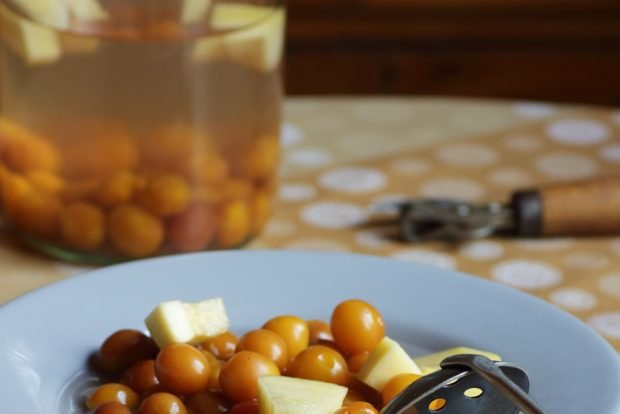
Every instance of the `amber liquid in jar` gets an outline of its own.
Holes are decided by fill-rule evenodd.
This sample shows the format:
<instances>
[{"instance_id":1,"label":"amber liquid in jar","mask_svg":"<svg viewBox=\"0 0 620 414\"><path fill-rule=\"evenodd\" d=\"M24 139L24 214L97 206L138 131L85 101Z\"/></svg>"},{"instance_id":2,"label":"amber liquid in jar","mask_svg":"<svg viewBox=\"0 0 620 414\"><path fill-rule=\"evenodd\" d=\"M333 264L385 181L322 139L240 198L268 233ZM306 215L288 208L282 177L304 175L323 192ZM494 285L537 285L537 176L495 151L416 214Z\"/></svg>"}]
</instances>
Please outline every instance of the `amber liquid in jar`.
<instances>
[{"instance_id":1,"label":"amber liquid in jar","mask_svg":"<svg viewBox=\"0 0 620 414\"><path fill-rule=\"evenodd\" d=\"M282 92L280 72L284 18L281 5L217 1L207 10L198 8L203 0L174 1L82 0L81 7L29 8L30 0L0 0L0 197L4 218L15 234L35 248L66 260L103 263L163 254L240 247L260 231L270 215L279 156L280 105ZM64 3L53 0L42 0L42 5Z\"/></svg>"}]
</instances>

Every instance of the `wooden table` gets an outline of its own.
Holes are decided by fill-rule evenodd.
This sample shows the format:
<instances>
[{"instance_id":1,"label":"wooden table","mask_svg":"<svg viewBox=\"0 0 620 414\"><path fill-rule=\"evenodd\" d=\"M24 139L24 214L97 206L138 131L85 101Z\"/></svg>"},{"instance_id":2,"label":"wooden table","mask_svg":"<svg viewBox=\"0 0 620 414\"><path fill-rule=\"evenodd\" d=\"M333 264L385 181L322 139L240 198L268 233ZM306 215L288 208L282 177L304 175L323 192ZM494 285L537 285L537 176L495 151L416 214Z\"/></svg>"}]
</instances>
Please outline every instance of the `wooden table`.
<instances>
[{"instance_id":1,"label":"wooden table","mask_svg":"<svg viewBox=\"0 0 620 414\"><path fill-rule=\"evenodd\" d=\"M620 350L620 238L529 240L507 240L491 239L460 244L432 243L409 245L388 240L378 231L357 226L367 217L367 205L379 199L413 196L454 197L477 201L505 199L513 189L543 183L583 178L620 171L620 112L601 108L513 102L445 99L292 99L287 102L283 139L285 153L282 168L282 183L275 215L263 234L249 248L346 251L385 256L469 272L527 291L568 311L591 325ZM33 289L86 269L36 255L16 247L5 233L0 242L0 304Z\"/></svg>"}]
</instances>

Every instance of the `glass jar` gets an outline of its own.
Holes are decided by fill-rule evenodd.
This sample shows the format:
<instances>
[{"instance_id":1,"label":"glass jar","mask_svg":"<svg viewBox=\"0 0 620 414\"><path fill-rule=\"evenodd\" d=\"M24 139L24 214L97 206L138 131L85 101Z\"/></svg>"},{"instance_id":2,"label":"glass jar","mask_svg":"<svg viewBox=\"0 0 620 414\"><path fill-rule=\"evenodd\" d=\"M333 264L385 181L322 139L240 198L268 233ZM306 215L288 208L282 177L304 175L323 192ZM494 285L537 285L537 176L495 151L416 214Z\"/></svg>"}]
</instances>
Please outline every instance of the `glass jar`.
<instances>
[{"instance_id":1,"label":"glass jar","mask_svg":"<svg viewBox=\"0 0 620 414\"><path fill-rule=\"evenodd\" d=\"M282 0L243 1L199 0L0 0L0 195L4 219L17 237L39 250L67 261L105 263L158 255L240 247L260 231L270 215L280 152L279 141L282 93L281 76L285 15Z\"/></svg>"}]
</instances>

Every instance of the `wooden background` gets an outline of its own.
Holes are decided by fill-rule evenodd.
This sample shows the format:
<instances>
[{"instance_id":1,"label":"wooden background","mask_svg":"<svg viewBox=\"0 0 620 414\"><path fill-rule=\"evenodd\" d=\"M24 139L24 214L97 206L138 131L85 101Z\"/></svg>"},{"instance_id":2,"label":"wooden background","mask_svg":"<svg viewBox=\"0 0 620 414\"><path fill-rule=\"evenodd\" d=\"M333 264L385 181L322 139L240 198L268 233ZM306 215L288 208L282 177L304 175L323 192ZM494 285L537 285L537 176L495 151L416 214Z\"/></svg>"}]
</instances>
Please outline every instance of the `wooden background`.
<instances>
[{"instance_id":1,"label":"wooden background","mask_svg":"<svg viewBox=\"0 0 620 414\"><path fill-rule=\"evenodd\" d=\"M417 94L497 97L620 105L620 0L288 0L289 16L287 70L287 85L289 94Z\"/></svg>"}]
</instances>

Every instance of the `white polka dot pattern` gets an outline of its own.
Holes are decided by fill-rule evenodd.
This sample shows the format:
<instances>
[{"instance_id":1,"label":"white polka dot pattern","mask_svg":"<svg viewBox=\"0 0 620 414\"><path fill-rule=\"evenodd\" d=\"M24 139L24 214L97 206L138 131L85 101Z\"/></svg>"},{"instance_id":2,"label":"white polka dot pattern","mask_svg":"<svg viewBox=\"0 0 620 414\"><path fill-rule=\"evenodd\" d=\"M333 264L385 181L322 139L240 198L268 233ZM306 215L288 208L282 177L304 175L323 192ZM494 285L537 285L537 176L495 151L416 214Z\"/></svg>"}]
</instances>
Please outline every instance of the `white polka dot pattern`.
<instances>
[{"instance_id":1,"label":"white polka dot pattern","mask_svg":"<svg viewBox=\"0 0 620 414\"><path fill-rule=\"evenodd\" d=\"M326 150L315 148L303 148L288 152L286 156L286 162L297 166L306 167L321 167L330 164L333 158L331 154Z\"/></svg>"},{"instance_id":2,"label":"white polka dot pattern","mask_svg":"<svg viewBox=\"0 0 620 414\"><path fill-rule=\"evenodd\" d=\"M388 238L386 234L377 230L367 230L359 232L355 235L355 240L358 245L365 248L376 249L384 249L389 248L394 246L394 241Z\"/></svg>"},{"instance_id":3,"label":"white polka dot pattern","mask_svg":"<svg viewBox=\"0 0 620 414\"><path fill-rule=\"evenodd\" d=\"M280 200L291 202L295 202L306 201L313 199L316 195L317 191L314 187L308 184L300 183L288 183L282 185L279 190L279 196Z\"/></svg>"},{"instance_id":4,"label":"white polka dot pattern","mask_svg":"<svg viewBox=\"0 0 620 414\"><path fill-rule=\"evenodd\" d=\"M585 290L576 288L563 288L555 290L551 293L550 298L552 302L566 309L577 311L584 311L589 310L595 307L597 303L596 297L591 293Z\"/></svg>"},{"instance_id":5,"label":"white polka dot pattern","mask_svg":"<svg viewBox=\"0 0 620 414\"><path fill-rule=\"evenodd\" d=\"M515 114L523 118L530 119L536 119L545 118L554 115L557 111L556 107L550 104L533 102L520 102L513 105L513 110Z\"/></svg>"},{"instance_id":6,"label":"white polka dot pattern","mask_svg":"<svg viewBox=\"0 0 620 414\"><path fill-rule=\"evenodd\" d=\"M303 141L304 138L302 130L295 125L289 122L285 122L282 126L281 135L281 141L283 146L287 147L295 145Z\"/></svg>"},{"instance_id":7,"label":"white polka dot pattern","mask_svg":"<svg viewBox=\"0 0 620 414\"><path fill-rule=\"evenodd\" d=\"M610 129L604 123L586 119L566 119L564 120L556 121L550 124L547 129L548 136L559 143L570 145L581 146L595 145L607 140L610 136Z\"/></svg>"},{"instance_id":8,"label":"white polka dot pattern","mask_svg":"<svg viewBox=\"0 0 620 414\"><path fill-rule=\"evenodd\" d=\"M461 255L471 260L482 261L489 261L499 259L504 253L504 248L501 243L490 241L472 241L474 242L469 242L462 246L460 250Z\"/></svg>"},{"instance_id":9,"label":"white polka dot pattern","mask_svg":"<svg viewBox=\"0 0 620 414\"><path fill-rule=\"evenodd\" d=\"M392 254L392 257L403 261L414 262L428 265L445 269L456 269L456 260L450 255L423 249L408 249L406 250L402 250Z\"/></svg>"},{"instance_id":10,"label":"white polka dot pattern","mask_svg":"<svg viewBox=\"0 0 620 414\"><path fill-rule=\"evenodd\" d=\"M620 312L612 312L608 313L599 314L589 319L589 324L596 330L602 334L610 338L615 339L620 339Z\"/></svg>"},{"instance_id":11,"label":"white polka dot pattern","mask_svg":"<svg viewBox=\"0 0 620 414\"><path fill-rule=\"evenodd\" d=\"M547 288L559 284L562 280L562 273L556 268L550 265L540 262L525 260L511 260L496 265L492 270L492 275L498 281L517 288L534 290Z\"/></svg>"},{"instance_id":12,"label":"white polka dot pattern","mask_svg":"<svg viewBox=\"0 0 620 414\"><path fill-rule=\"evenodd\" d=\"M525 127L460 141L445 140L446 132L441 132L419 114L419 127L410 131L392 126L418 115L414 111L398 109L394 114L378 114L368 105L358 105L349 113L319 117L317 108L311 110L318 118L313 127L314 136L332 136L319 146L303 135L303 129L293 124L283 126L285 150L285 166L288 176L279 191L280 208L285 212L266 227L264 234L273 240L255 247L344 252L349 251L388 256L397 259L486 276L512 287L528 291L584 319L612 341L620 323L611 314L620 313L620 272L620 239L593 239L569 238L508 240L500 238L467 241L445 251L443 244L408 245L399 240L397 227L363 226L371 218L369 207L381 203L397 203L413 198L447 198L478 202L486 200L508 200L511 191L559 181L580 179L602 174L616 173L620 162L620 117L581 115L574 109L569 113L551 104L520 102L508 107L512 121L521 119ZM442 118L446 128L454 131L473 127L485 121L464 110ZM400 143L407 140L438 143L399 151ZM303 168L317 172L300 174Z\"/></svg>"},{"instance_id":13,"label":"white polka dot pattern","mask_svg":"<svg viewBox=\"0 0 620 414\"><path fill-rule=\"evenodd\" d=\"M332 190L339 191L346 193L362 193L375 192L385 187L387 183L387 179L384 173L376 170L364 168L340 168L323 173L319 178L319 184L324 188Z\"/></svg>"},{"instance_id":14,"label":"white polka dot pattern","mask_svg":"<svg viewBox=\"0 0 620 414\"><path fill-rule=\"evenodd\" d=\"M362 223L367 219L367 212L360 207L352 204L337 202L319 202L304 207L301 211L301 219L306 223L319 228L330 229L344 229L352 227Z\"/></svg>"}]
</instances>

